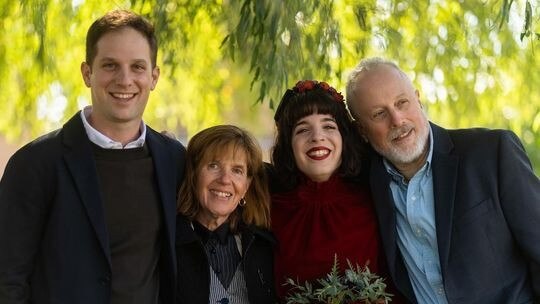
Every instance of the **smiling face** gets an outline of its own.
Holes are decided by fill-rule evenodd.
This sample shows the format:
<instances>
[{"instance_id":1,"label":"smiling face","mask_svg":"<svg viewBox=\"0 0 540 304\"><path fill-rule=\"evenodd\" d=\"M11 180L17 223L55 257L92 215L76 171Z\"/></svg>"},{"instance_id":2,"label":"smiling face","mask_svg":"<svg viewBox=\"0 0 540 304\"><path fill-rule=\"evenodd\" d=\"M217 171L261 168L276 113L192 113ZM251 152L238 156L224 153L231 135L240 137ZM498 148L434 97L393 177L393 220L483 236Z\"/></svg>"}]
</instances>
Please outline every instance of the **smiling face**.
<instances>
[{"instance_id":1,"label":"smiling face","mask_svg":"<svg viewBox=\"0 0 540 304\"><path fill-rule=\"evenodd\" d=\"M159 69L151 64L150 46L146 38L136 30L130 27L125 27L106 33L97 41L97 53L91 66L87 63L82 63L81 70L86 85L91 89L91 93L93 109L90 118L90 122L94 128L107 135L109 133L120 125L126 125L136 129L139 127L145 107L147 103L150 91L155 87L159 76Z\"/></svg>"},{"instance_id":2,"label":"smiling face","mask_svg":"<svg viewBox=\"0 0 540 304\"><path fill-rule=\"evenodd\" d=\"M423 165L427 156L429 133L429 123L420 103L419 95L408 78L395 68L387 65L381 65L372 70L361 72L356 81L354 99L349 101L353 115L359 123L360 133L366 137L374 149L395 165L398 169L403 168L411 169L415 172Z\"/></svg>"},{"instance_id":3,"label":"smiling face","mask_svg":"<svg viewBox=\"0 0 540 304\"><path fill-rule=\"evenodd\" d=\"M328 180L333 173L337 170L341 163L342 143L342 138L335 120L331 115L325 114L312 114L300 119L295 125L292 132L292 149L297 167L301 171L313 181L320 182Z\"/></svg>"},{"instance_id":4,"label":"smiling face","mask_svg":"<svg viewBox=\"0 0 540 304\"><path fill-rule=\"evenodd\" d=\"M251 179L248 175L248 171L246 153L241 149L236 149L230 148L218 159L210 159L201 163L197 176L196 189L196 196L201 206L201 210L196 217L197 221L209 229L213 230L221 225L237 207L240 201L245 195L250 185Z\"/></svg>"}]
</instances>

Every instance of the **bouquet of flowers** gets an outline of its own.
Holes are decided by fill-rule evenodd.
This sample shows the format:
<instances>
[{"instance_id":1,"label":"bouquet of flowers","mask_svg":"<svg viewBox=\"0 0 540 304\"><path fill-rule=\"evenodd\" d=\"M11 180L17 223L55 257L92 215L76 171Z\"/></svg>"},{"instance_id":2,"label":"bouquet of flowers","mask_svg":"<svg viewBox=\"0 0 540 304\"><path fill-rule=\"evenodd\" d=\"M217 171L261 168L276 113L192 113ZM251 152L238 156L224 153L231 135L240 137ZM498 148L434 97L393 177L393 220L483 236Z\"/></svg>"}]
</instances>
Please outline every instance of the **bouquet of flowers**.
<instances>
[{"instance_id":1,"label":"bouquet of flowers","mask_svg":"<svg viewBox=\"0 0 540 304\"><path fill-rule=\"evenodd\" d=\"M288 278L285 284L292 286L291 292L286 298L286 304L309 304L313 303L330 304L350 304L354 303L371 304L386 304L391 301L392 294L385 292L386 286L383 279L376 274L371 273L368 267L353 266L347 259L348 267L343 274L340 274L337 256L335 256L333 266L330 272L323 278L317 280L318 286L316 289L311 283L307 282L303 284Z\"/></svg>"}]
</instances>

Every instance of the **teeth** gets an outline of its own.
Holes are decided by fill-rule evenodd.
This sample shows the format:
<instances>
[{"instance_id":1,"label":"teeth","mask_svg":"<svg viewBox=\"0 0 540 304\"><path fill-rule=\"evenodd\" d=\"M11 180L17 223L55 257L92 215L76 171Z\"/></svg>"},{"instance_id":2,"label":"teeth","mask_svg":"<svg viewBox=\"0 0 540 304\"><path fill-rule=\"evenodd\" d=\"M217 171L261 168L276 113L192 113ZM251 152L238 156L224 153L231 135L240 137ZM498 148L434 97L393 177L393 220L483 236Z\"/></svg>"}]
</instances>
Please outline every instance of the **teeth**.
<instances>
[{"instance_id":1,"label":"teeth","mask_svg":"<svg viewBox=\"0 0 540 304\"><path fill-rule=\"evenodd\" d=\"M136 94L120 93L112 93L113 97L123 99L127 99L131 98Z\"/></svg>"},{"instance_id":2,"label":"teeth","mask_svg":"<svg viewBox=\"0 0 540 304\"><path fill-rule=\"evenodd\" d=\"M408 133L407 131L406 133L404 133L398 136L398 138L402 138L406 136Z\"/></svg>"},{"instance_id":3,"label":"teeth","mask_svg":"<svg viewBox=\"0 0 540 304\"><path fill-rule=\"evenodd\" d=\"M329 151L327 150L314 150L316 151L312 151L307 154L310 156L320 157L323 156L329 154Z\"/></svg>"},{"instance_id":4,"label":"teeth","mask_svg":"<svg viewBox=\"0 0 540 304\"><path fill-rule=\"evenodd\" d=\"M227 192L224 192L213 190L210 191L217 196L222 197L228 197L232 196L232 194Z\"/></svg>"},{"instance_id":5,"label":"teeth","mask_svg":"<svg viewBox=\"0 0 540 304\"><path fill-rule=\"evenodd\" d=\"M395 135L395 139L401 139L405 137L410 134L410 133L412 129L411 129L407 130L407 131L400 134L396 136Z\"/></svg>"}]
</instances>

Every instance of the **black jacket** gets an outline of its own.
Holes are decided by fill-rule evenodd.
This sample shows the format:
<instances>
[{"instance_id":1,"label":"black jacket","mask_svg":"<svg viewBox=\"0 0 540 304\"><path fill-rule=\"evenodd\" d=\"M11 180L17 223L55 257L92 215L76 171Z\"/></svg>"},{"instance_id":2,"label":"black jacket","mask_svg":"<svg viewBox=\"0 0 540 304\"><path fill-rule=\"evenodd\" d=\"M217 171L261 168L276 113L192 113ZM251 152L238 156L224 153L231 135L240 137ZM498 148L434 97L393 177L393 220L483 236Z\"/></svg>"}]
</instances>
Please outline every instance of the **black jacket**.
<instances>
[{"instance_id":1,"label":"black jacket","mask_svg":"<svg viewBox=\"0 0 540 304\"><path fill-rule=\"evenodd\" d=\"M476 303L502 304L521 303L540 303L540 231L537 226L540 221L540 181L533 171L524 149L516 135L508 131L479 129L448 130L431 123L433 135L433 152L430 166L432 171L436 230L442 278L449 304ZM392 278L399 290L413 303L417 303L397 241L395 205L389 185L391 178L387 172L380 156L373 155L370 172L371 187L377 213L382 241Z\"/></svg>"},{"instance_id":2,"label":"black jacket","mask_svg":"<svg viewBox=\"0 0 540 304\"><path fill-rule=\"evenodd\" d=\"M201 241L193 229L189 220L180 214L177 218L176 245L176 253L178 269L177 292L177 303L190 304L208 304L210 289L210 267ZM269 231L259 228L250 226L242 229L241 237L242 243L243 270L248 292L249 301L253 304L272 304L277 303L273 275L273 247L275 243L275 239Z\"/></svg>"},{"instance_id":3,"label":"black jacket","mask_svg":"<svg viewBox=\"0 0 540 304\"><path fill-rule=\"evenodd\" d=\"M0 303L33 303L110 304L111 277L110 246L92 146L85 131L79 112L68 121L61 130L55 131L28 144L13 155L6 168L0 186ZM162 303L173 303L175 285L174 281L175 259L174 255L176 192L183 178L185 149L180 143L147 128L146 139L153 160L164 226L161 233L162 243L160 262L160 296Z\"/></svg>"}]
</instances>

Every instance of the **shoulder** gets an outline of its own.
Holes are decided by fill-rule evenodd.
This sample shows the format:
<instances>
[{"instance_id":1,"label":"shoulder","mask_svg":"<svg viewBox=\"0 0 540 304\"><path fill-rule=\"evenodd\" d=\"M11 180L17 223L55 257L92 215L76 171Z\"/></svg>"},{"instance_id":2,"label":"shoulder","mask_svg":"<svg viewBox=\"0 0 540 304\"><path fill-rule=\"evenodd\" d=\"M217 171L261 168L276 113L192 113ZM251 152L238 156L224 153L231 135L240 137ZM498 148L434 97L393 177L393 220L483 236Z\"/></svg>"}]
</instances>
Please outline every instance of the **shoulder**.
<instances>
[{"instance_id":1,"label":"shoulder","mask_svg":"<svg viewBox=\"0 0 540 304\"><path fill-rule=\"evenodd\" d=\"M460 167L469 172L484 172L487 170L495 170L498 168L514 168L511 170L518 170L517 168L527 171L531 171L532 165L523 145L520 140L514 132L507 130L479 128L472 128L468 129L445 130L442 136L437 137L434 132L434 141L433 164L440 163L440 160L459 160ZM515 176L517 171L511 174Z\"/></svg>"},{"instance_id":2,"label":"shoulder","mask_svg":"<svg viewBox=\"0 0 540 304\"><path fill-rule=\"evenodd\" d=\"M61 142L60 129L40 137L27 144L14 153L8 161L4 170L0 183L0 188L7 187L2 190L14 191L17 189L26 189L24 195L39 191L52 191L56 177L59 172L59 164L62 164L64 153ZM14 200L21 200L20 192Z\"/></svg>"},{"instance_id":3,"label":"shoulder","mask_svg":"<svg viewBox=\"0 0 540 304\"><path fill-rule=\"evenodd\" d=\"M191 221L185 216L179 213L176 217L176 246L178 247L188 243L192 243L198 241L198 238L193 228Z\"/></svg>"},{"instance_id":4,"label":"shoulder","mask_svg":"<svg viewBox=\"0 0 540 304\"><path fill-rule=\"evenodd\" d=\"M508 130L499 129L479 128L466 128L464 129L445 129L448 133L453 139L461 141L472 140L479 140L482 142L497 141L504 137L517 137L512 131Z\"/></svg>"},{"instance_id":5,"label":"shoulder","mask_svg":"<svg viewBox=\"0 0 540 304\"><path fill-rule=\"evenodd\" d=\"M435 145L445 143L446 139L450 141L456 151L464 153L469 152L480 151L484 153L497 151L500 145L510 142L521 146L520 140L515 133L509 130L498 129L478 128L450 129L445 129L432 124Z\"/></svg>"},{"instance_id":6,"label":"shoulder","mask_svg":"<svg viewBox=\"0 0 540 304\"><path fill-rule=\"evenodd\" d=\"M245 226L242 237L248 237L253 236L256 241L261 241L259 242L267 243L273 246L277 243L277 241L273 233L268 229L251 225L246 227Z\"/></svg>"},{"instance_id":7,"label":"shoulder","mask_svg":"<svg viewBox=\"0 0 540 304\"><path fill-rule=\"evenodd\" d=\"M59 129L46 134L45 134L28 143L15 152L11 158L9 162L15 161L33 162L32 163L43 161L49 161L53 158L56 158L62 155L58 152L60 151L62 146L61 143L61 130L63 129Z\"/></svg>"},{"instance_id":8,"label":"shoulder","mask_svg":"<svg viewBox=\"0 0 540 304\"><path fill-rule=\"evenodd\" d=\"M147 138L148 138L158 143L164 147L169 149L173 151L180 151L181 153L185 153L185 148L183 144L179 141L175 139L160 133L151 128L152 127L147 126Z\"/></svg>"},{"instance_id":9,"label":"shoulder","mask_svg":"<svg viewBox=\"0 0 540 304\"><path fill-rule=\"evenodd\" d=\"M184 172L184 168L186 155L186 149L183 144L179 141L175 139L162 134L158 132L147 126L147 132L146 139L147 143L150 148L152 154L154 153L158 154L169 155L175 163L178 171L180 173Z\"/></svg>"}]
</instances>

